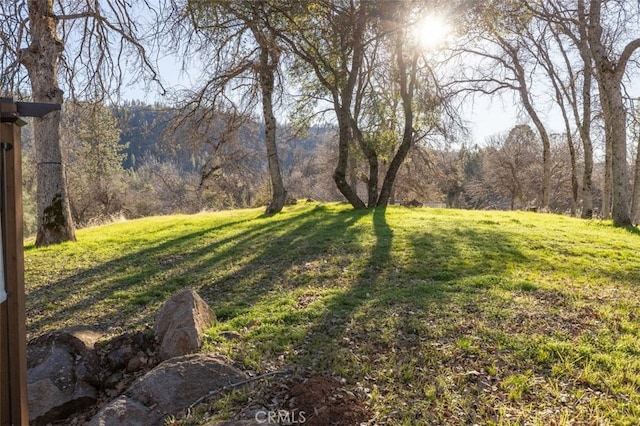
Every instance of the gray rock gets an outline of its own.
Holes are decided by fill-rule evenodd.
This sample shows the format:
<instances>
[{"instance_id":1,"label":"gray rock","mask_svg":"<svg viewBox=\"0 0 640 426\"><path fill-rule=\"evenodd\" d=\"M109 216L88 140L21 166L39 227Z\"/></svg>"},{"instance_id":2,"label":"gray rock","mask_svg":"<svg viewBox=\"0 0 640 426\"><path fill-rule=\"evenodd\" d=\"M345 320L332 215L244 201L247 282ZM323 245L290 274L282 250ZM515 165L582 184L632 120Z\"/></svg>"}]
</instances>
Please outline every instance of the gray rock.
<instances>
[{"instance_id":1,"label":"gray rock","mask_svg":"<svg viewBox=\"0 0 640 426\"><path fill-rule=\"evenodd\" d=\"M32 424L39 425L62 419L94 404L97 400L96 386L100 383L100 361L94 349L95 342L102 335L86 327L74 327L67 329L51 332L29 342L27 350L27 386L29 414Z\"/></svg>"},{"instance_id":2,"label":"gray rock","mask_svg":"<svg viewBox=\"0 0 640 426\"><path fill-rule=\"evenodd\" d=\"M110 370L113 371L124 368L127 364L131 356L132 352L131 346L124 346L113 350L108 353L106 357L107 365Z\"/></svg>"},{"instance_id":3,"label":"gray rock","mask_svg":"<svg viewBox=\"0 0 640 426\"><path fill-rule=\"evenodd\" d=\"M100 374L100 361L95 349L95 343L104 335L87 326L75 326L47 333L37 338L30 341L27 348L27 363L29 371L42 364L44 360L51 357L53 348L62 349L73 357L74 361L74 372L78 379L86 381L96 386L100 386L99 372Z\"/></svg>"},{"instance_id":4,"label":"gray rock","mask_svg":"<svg viewBox=\"0 0 640 426\"><path fill-rule=\"evenodd\" d=\"M161 360L166 360L175 357L195 352L201 347L203 332L215 322L215 316L205 301L194 291L190 289L186 289L172 296L162 307L158 313L154 327L154 332L157 340L160 344L159 355Z\"/></svg>"},{"instance_id":5,"label":"gray rock","mask_svg":"<svg viewBox=\"0 0 640 426\"><path fill-rule=\"evenodd\" d=\"M29 404L29 415L32 424L39 425L46 424L55 420L63 419L76 412L95 404L97 400L97 392L92 386L84 382L79 381L75 383L73 388L62 390L51 379L47 378L28 384L27 388Z\"/></svg>"},{"instance_id":6,"label":"gray rock","mask_svg":"<svg viewBox=\"0 0 640 426\"><path fill-rule=\"evenodd\" d=\"M120 396L101 409L91 420L88 425L93 426L155 426L162 423L162 413L158 410L150 409L139 402L125 396Z\"/></svg>"},{"instance_id":7,"label":"gray rock","mask_svg":"<svg viewBox=\"0 0 640 426\"><path fill-rule=\"evenodd\" d=\"M227 364L219 358L209 354L194 354L171 359L160 364L154 369L136 381L127 391L127 395L148 407L157 407L162 410L165 415L174 414L186 409L199 399L228 385L246 380L247 376L242 372L234 367Z\"/></svg>"}]
</instances>

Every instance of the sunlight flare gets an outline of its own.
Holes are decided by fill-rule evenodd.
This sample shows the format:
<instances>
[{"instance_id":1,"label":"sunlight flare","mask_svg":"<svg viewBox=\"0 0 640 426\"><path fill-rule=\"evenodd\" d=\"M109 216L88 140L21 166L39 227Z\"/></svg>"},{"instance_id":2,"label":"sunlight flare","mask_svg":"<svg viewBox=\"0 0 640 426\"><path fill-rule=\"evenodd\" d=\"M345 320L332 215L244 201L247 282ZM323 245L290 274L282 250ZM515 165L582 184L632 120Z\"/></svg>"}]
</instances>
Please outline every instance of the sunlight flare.
<instances>
[{"instance_id":1,"label":"sunlight flare","mask_svg":"<svg viewBox=\"0 0 640 426\"><path fill-rule=\"evenodd\" d=\"M451 35L452 29L450 24L443 16L435 14L429 14L418 20L414 26L414 36L419 46L425 49L430 50L442 47L446 42L447 38Z\"/></svg>"}]
</instances>

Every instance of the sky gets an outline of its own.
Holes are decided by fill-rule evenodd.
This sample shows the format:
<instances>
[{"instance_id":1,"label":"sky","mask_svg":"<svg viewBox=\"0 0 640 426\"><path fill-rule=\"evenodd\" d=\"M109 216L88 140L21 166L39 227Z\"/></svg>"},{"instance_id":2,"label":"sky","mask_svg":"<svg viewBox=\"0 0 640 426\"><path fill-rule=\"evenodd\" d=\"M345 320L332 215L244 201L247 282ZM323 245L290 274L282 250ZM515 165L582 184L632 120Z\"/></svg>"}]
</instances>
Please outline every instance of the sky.
<instances>
[{"instance_id":1,"label":"sky","mask_svg":"<svg viewBox=\"0 0 640 426\"><path fill-rule=\"evenodd\" d=\"M471 133L470 143L482 145L485 139L493 135L507 132L516 125L528 121L518 118L517 107L511 94L506 94L502 96L477 96L473 102L467 102L461 113L463 118L468 125ZM178 58L167 57L160 61L159 68L159 73L165 87L170 90L188 87L197 79L197 71L184 73L181 69ZM122 98L130 100L139 100L151 104L156 102L167 103L169 99L163 98L157 87L152 87L147 91L143 82L135 82L123 89ZM557 121L547 117L548 121Z\"/></svg>"},{"instance_id":2,"label":"sky","mask_svg":"<svg viewBox=\"0 0 640 426\"><path fill-rule=\"evenodd\" d=\"M469 129L471 133L471 140L475 143L482 145L488 137L498 134L507 133L512 127L527 121L518 117L518 106L515 105L511 95L504 95L491 97L486 96L478 96L473 103L461 113L464 119L468 121Z\"/></svg>"},{"instance_id":3,"label":"sky","mask_svg":"<svg viewBox=\"0 0 640 426\"><path fill-rule=\"evenodd\" d=\"M519 124L531 124L531 120L526 115L521 113L520 104L512 92L504 92L493 96L478 94L471 100L464 103L460 113L470 132L469 140L463 141L471 145L483 145L486 139L494 135L507 133L510 129ZM198 63L194 63L188 73L182 70L181 58L169 54L158 62L158 71L165 87L170 90L193 87L192 83L196 82L200 72ZM416 36L424 38L429 43L421 43L425 49L438 49L442 47L442 43L438 44L438 40L443 39L443 43L447 43L446 38L451 34L446 23L438 21L438 17L428 16L417 29ZM136 99L152 104L156 102L169 103L169 100L161 96L156 86L145 92L143 83L135 82L126 88L122 95L126 99ZM537 110L550 133L563 132L563 125L558 108L552 105L538 103Z\"/></svg>"},{"instance_id":4,"label":"sky","mask_svg":"<svg viewBox=\"0 0 640 426\"><path fill-rule=\"evenodd\" d=\"M493 135L507 133L510 129L519 124L531 124L531 120L526 115L521 113L520 102L515 99L513 92L507 92L497 95L477 95L473 101L466 102L460 112L470 131L470 136L466 143L483 145L486 139ZM188 88L198 77L199 73L197 69L193 70L188 73L181 71L181 58L169 55L159 61L159 75L168 89L174 89L181 86ZM417 22L416 37L423 37L428 43L422 47L429 49L437 49L443 45L437 41L442 39L444 44L448 43L447 38L454 36L449 25L437 16L428 16ZM549 103L540 103L549 96L541 96L538 92L536 107L550 134L563 132L564 128L558 108ZM146 93L143 88L144 84L136 83L128 87L122 95L126 99L136 99L151 103L158 102L169 103L169 99L161 97L156 86ZM636 97L640 91L640 86L634 89Z\"/></svg>"}]
</instances>

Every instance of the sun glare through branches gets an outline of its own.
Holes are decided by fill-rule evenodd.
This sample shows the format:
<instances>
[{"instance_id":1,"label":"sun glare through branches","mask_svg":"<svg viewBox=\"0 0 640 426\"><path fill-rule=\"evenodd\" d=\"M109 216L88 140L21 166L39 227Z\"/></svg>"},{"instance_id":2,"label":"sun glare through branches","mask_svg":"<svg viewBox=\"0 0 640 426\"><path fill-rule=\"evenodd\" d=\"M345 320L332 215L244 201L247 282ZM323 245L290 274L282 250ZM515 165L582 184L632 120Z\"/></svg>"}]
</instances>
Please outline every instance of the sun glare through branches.
<instances>
[{"instance_id":1,"label":"sun glare through branches","mask_svg":"<svg viewBox=\"0 0 640 426\"><path fill-rule=\"evenodd\" d=\"M451 26L444 17L436 14L428 14L418 20L413 27L413 33L418 45L424 49L431 50L441 47L445 44L447 39L451 34L452 30Z\"/></svg>"}]
</instances>

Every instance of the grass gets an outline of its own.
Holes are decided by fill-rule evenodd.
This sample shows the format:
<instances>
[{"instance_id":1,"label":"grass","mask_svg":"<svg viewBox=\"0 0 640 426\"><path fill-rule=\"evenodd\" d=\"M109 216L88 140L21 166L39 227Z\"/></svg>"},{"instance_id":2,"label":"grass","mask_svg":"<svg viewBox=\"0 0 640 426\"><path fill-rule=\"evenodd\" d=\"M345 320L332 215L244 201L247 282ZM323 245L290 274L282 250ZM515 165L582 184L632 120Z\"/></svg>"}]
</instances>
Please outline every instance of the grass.
<instances>
[{"instance_id":1,"label":"grass","mask_svg":"<svg viewBox=\"0 0 640 426\"><path fill-rule=\"evenodd\" d=\"M365 391L375 422L390 424L634 424L640 417L640 271L640 237L634 229L616 228L609 222L580 220L559 216L520 212L487 212L391 207L384 211L354 211L341 204L308 203L288 208L281 214L269 218L254 210L150 218L107 225L79 231L77 243L37 249L27 241L26 266L28 332L31 337L65 325L91 324L111 334L152 324L155 310L174 292L187 286L196 289L214 309L219 322L208 331L207 349L231 358L239 367L261 373L295 364L317 372L343 376L351 386ZM229 330L241 333L240 339L226 340L218 333Z\"/></svg>"}]
</instances>

